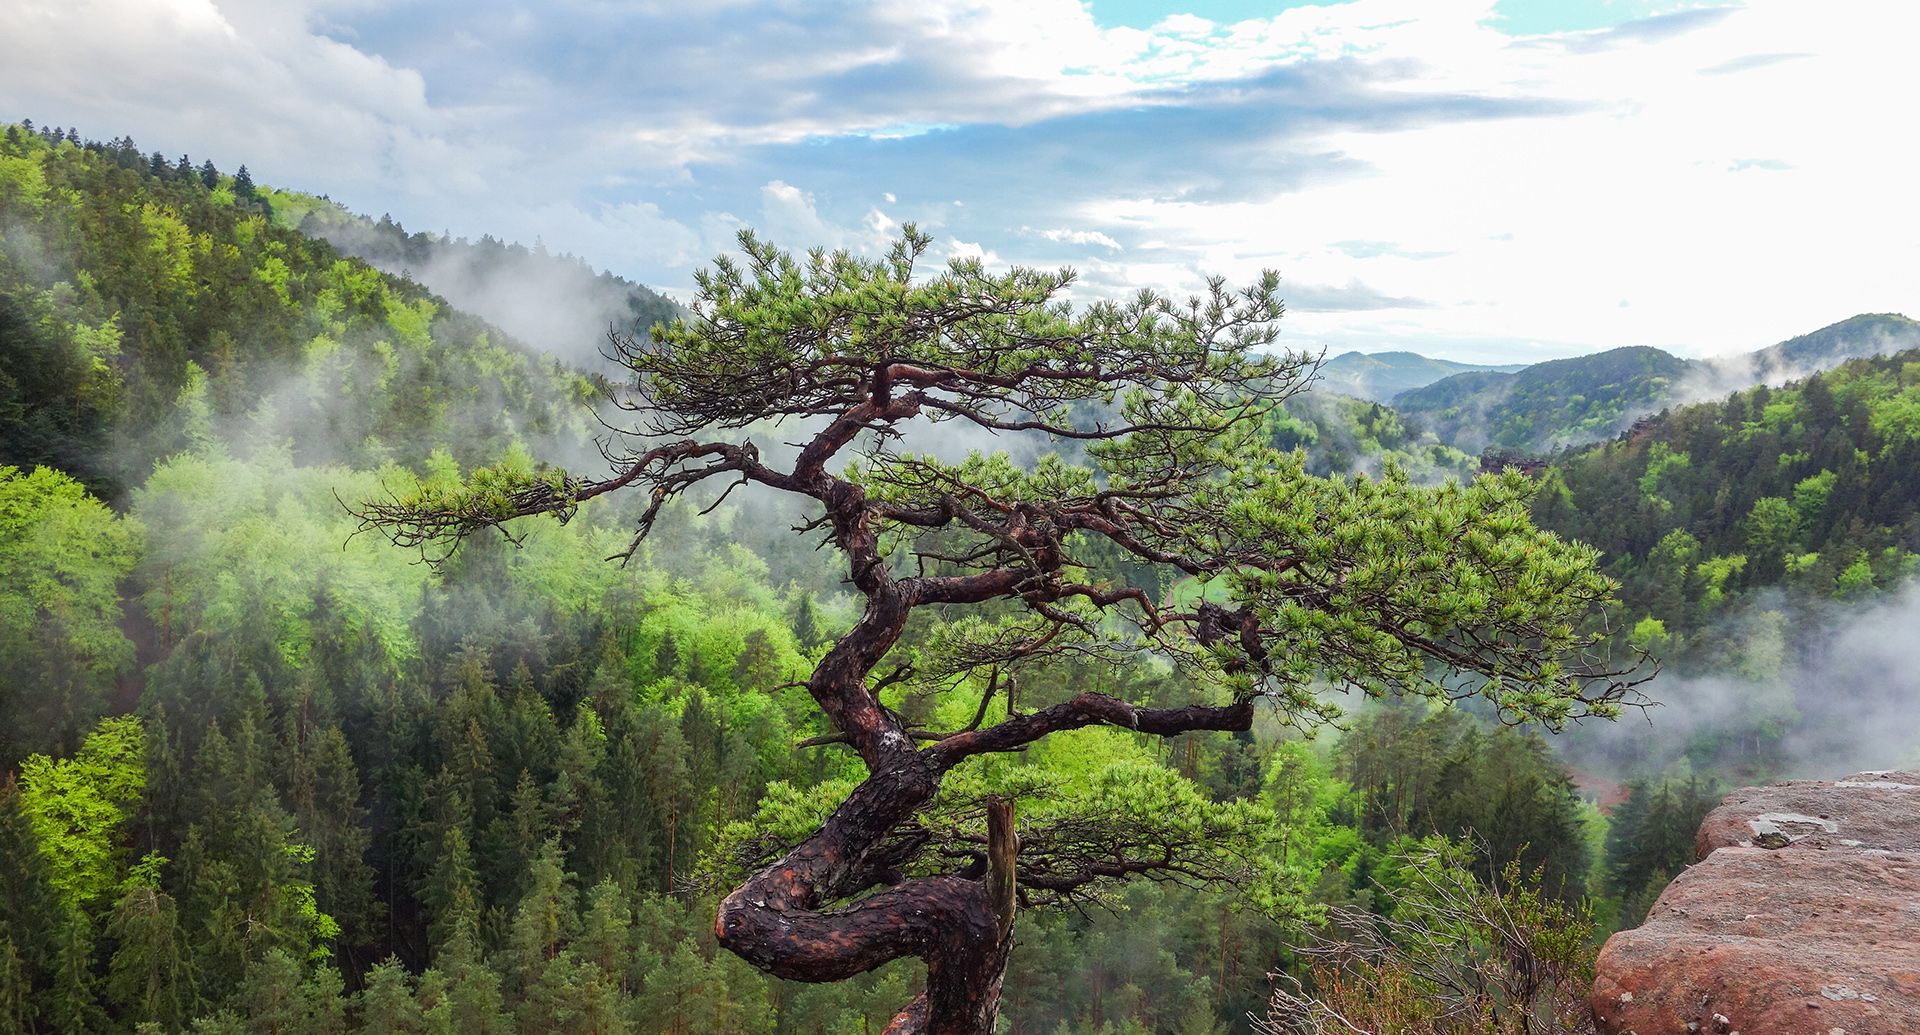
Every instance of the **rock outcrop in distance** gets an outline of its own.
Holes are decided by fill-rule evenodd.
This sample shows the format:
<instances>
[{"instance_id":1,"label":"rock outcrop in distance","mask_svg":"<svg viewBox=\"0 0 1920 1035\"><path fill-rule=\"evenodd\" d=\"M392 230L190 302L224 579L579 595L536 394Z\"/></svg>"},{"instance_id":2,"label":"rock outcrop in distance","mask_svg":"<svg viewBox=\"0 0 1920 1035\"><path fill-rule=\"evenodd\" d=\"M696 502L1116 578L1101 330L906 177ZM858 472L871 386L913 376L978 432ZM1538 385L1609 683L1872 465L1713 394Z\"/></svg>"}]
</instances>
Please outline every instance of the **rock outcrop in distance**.
<instances>
[{"instance_id":1,"label":"rock outcrop in distance","mask_svg":"<svg viewBox=\"0 0 1920 1035\"><path fill-rule=\"evenodd\" d=\"M1764 1035L1902 1035L1920 1032L1920 772L1890 771L1855 774L1838 781L1795 781L1735 791L1706 817L1695 844L1699 862L1678 876L1659 898L1641 927L1613 935L1600 954L1591 1002L1597 1027L1605 1035L1685 1033Z\"/></svg>"}]
</instances>

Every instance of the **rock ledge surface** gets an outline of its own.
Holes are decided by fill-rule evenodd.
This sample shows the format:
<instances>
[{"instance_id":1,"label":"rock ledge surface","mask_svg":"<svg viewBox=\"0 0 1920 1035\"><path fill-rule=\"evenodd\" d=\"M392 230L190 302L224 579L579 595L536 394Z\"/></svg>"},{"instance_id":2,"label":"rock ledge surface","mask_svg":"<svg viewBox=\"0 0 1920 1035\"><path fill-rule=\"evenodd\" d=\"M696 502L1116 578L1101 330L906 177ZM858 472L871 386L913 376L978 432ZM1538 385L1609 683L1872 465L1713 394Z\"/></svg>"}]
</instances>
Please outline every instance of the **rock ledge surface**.
<instances>
[{"instance_id":1,"label":"rock ledge surface","mask_svg":"<svg viewBox=\"0 0 1920 1035\"><path fill-rule=\"evenodd\" d=\"M1735 791L1705 818L1695 846L1702 860L1668 885L1641 927L1613 935L1600 954L1591 1002L1597 1025L1605 1035L1712 1033L1716 1035L1907 1035L1920 1032L1920 772L1870 772L1831 782L1797 781Z\"/></svg>"}]
</instances>

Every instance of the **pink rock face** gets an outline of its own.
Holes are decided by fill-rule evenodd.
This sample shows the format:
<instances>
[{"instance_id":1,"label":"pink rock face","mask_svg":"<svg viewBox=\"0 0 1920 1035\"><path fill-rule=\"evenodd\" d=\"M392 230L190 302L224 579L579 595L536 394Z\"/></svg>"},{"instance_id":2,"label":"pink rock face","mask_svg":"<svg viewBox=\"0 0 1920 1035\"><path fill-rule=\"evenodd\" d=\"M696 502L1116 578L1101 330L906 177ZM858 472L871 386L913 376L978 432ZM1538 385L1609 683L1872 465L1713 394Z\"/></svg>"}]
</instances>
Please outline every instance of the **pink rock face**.
<instances>
[{"instance_id":1,"label":"pink rock face","mask_svg":"<svg viewBox=\"0 0 1920 1035\"><path fill-rule=\"evenodd\" d=\"M1735 791L1705 817L1696 839L1696 857L1703 860L1720 847L1753 845L1764 847L1783 838L1796 847L1826 849L1846 848L1920 852L1920 772L1888 771L1854 774L1839 781L1793 781Z\"/></svg>"},{"instance_id":2,"label":"pink rock face","mask_svg":"<svg viewBox=\"0 0 1920 1035\"><path fill-rule=\"evenodd\" d=\"M1837 782L1800 781L1734 792L1708 816L1697 842L1705 857L1668 886L1641 927L1614 935L1601 952L1591 1004L1599 1030L1608 1035L1670 1033L1860 1035L1920 1035L1920 773L1862 773Z\"/></svg>"}]
</instances>

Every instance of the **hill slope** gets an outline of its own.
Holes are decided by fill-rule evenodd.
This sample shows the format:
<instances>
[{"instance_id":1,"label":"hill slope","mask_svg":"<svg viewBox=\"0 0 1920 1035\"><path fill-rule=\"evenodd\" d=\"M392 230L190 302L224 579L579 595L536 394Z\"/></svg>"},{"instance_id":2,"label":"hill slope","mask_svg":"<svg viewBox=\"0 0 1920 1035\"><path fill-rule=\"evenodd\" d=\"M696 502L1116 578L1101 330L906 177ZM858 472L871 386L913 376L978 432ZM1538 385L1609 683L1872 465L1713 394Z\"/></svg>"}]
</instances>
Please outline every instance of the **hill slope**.
<instances>
[{"instance_id":1,"label":"hill slope","mask_svg":"<svg viewBox=\"0 0 1920 1035\"><path fill-rule=\"evenodd\" d=\"M1467 451L1495 448L1539 452L1594 441L1621 431L1638 418L1673 405L1718 398L1759 384L1776 385L1836 366L1848 360L1920 347L1920 323L1897 314L1869 314L1855 317L1751 353L1692 362L1651 347L1632 347L1533 365L1513 374L1481 372L1463 373L1395 395L1394 408L1434 431L1441 440Z\"/></svg>"},{"instance_id":2,"label":"hill slope","mask_svg":"<svg viewBox=\"0 0 1920 1035\"><path fill-rule=\"evenodd\" d=\"M388 273L414 278L459 308L486 318L518 338L585 370L607 369L602 347L610 330L643 336L656 323L669 322L682 313L677 305L647 287L591 268L583 259L483 236L479 241L409 232L385 215L378 222L350 212L327 200L300 195L274 194L274 208L282 221Z\"/></svg>"},{"instance_id":3,"label":"hill slope","mask_svg":"<svg viewBox=\"0 0 1920 1035\"><path fill-rule=\"evenodd\" d=\"M1535 364L1516 373L1476 372L1456 375L1394 397L1395 408L1431 428L1442 440L1469 451L1497 447L1538 451L1608 436L1639 415L1659 409L1672 395L1674 387L1691 369L1689 362L1658 349L1642 346L1617 349L1592 355Z\"/></svg>"},{"instance_id":4,"label":"hill slope","mask_svg":"<svg viewBox=\"0 0 1920 1035\"><path fill-rule=\"evenodd\" d=\"M1759 384L1778 386L1836 366L1848 360L1895 353L1920 347L1920 322L1898 314L1862 314L1810 333L1747 354L1719 357L1701 361L1701 374L1688 386L1693 399L1715 398Z\"/></svg>"},{"instance_id":5,"label":"hill slope","mask_svg":"<svg viewBox=\"0 0 1920 1035\"><path fill-rule=\"evenodd\" d=\"M1832 768L1869 757L1895 765L1920 750L1911 719L1920 691L1907 658L1909 633L1920 618L1920 591L1911 578L1920 568L1920 350L1853 361L1785 388L1758 386L1716 402L1680 407L1640 425L1630 436L1559 456L1545 473L1533 513L1541 526L1597 546L1621 588L1620 636L1663 657L1664 673L1650 690L1663 705L1651 727L1593 735L1613 762L1626 768L1686 755L1694 766L1755 776Z\"/></svg>"},{"instance_id":6,"label":"hill slope","mask_svg":"<svg viewBox=\"0 0 1920 1035\"><path fill-rule=\"evenodd\" d=\"M466 464L490 457L511 441L553 438L584 443L593 383L414 283L343 256L329 244L275 223L267 194L245 180L142 156L128 141L105 144L50 140L13 125L0 143L0 350L0 464L54 466L75 474L108 498L142 479L157 460L225 431L243 441L286 442L299 463L338 459L374 467L393 457L423 458L442 446Z\"/></svg>"},{"instance_id":7,"label":"hill slope","mask_svg":"<svg viewBox=\"0 0 1920 1035\"><path fill-rule=\"evenodd\" d=\"M1499 365L1478 365L1428 357L1413 352L1397 351L1370 353L1350 351L1324 361L1319 368L1314 388L1376 402L1386 402L1400 393L1427 385L1453 375L1477 371L1514 372L1525 368L1525 364Z\"/></svg>"}]
</instances>

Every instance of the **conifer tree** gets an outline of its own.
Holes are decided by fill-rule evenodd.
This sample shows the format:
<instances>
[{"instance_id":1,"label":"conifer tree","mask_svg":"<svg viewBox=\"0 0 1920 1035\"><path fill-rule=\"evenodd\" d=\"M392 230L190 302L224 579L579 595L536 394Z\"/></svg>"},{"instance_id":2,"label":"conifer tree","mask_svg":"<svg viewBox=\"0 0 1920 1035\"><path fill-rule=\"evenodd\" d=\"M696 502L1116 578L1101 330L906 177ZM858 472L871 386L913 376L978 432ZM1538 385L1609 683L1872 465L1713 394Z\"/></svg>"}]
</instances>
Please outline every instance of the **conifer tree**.
<instances>
[{"instance_id":1,"label":"conifer tree","mask_svg":"<svg viewBox=\"0 0 1920 1035\"><path fill-rule=\"evenodd\" d=\"M357 998L361 1023L357 1030L358 1035L426 1035L426 1019L414 992L409 974L397 958L390 957L367 972L364 987Z\"/></svg>"},{"instance_id":2,"label":"conifer tree","mask_svg":"<svg viewBox=\"0 0 1920 1035\"><path fill-rule=\"evenodd\" d=\"M105 986L106 997L118 1008L120 1017L137 1023L152 1022L170 1030L184 1020L192 989L187 971L188 957L175 900L161 888L160 869L167 861L157 855L148 855L129 875L104 929L114 947Z\"/></svg>"},{"instance_id":3,"label":"conifer tree","mask_svg":"<svg viewBox=\"0 0 1920 1035\"><path fill-rule=\"evenodd\" d=\"M313 875L317 904L341 925L343 947L354 948L370 944L377 910L366 856L370 846L358 775L346 737L337 725L320 731L305 744L291 750L292 770L287 793L290 809L300 829L302 842L314 849Z\"/></svg>"},{"instance_id":4,"label":"conifer tree","mask_svg":"<svg viewBox=\"0 0 1920 1035\"><path fill-rule=\"evenodd\" d=\"M468 838L462 824L448 824L421 896L429 915L428 928L432 944L438 951L463 936L476 943L480 933L482 896Z\"/></svg>"},{"instance_id":5,"label":"conifer tree","mask_svg":"<svg viewBox=\"0 0 1920 1035\"><path fill-rule=\"evenodd\" d=\"M456 1032L466 1035L511 1035L513 1026L507 1013L499 975L486 964L476 937L469 929L461 927L436 957L434 968L421 978L420 999L426 1010L430 1030Z\"/></svg>"},{"instance_id":6,"label":"conifer tree","mask_svg":"<svg viewBox=\"0 0 1920 1035\"><path fill-rule=\"evenodd\" d=\"M802 593L798 595L792 619L792 626L796 641L804 648L811 649L821 641L822 636L815 602L812 593Z\"/></svg>"},{"instance_id":7,"label":"conifer tree","mask_svg":"<svg viewBox=\"0 0 1920 1035\"><path fill-rule=\"evenodd\" d=\"M42 1010L55 1032L76 1034L98 1031L105 1026L106 1016L98 1000L92 960L95 944L90 919L77 908L68 907L40 920L55 927L55 938L51 986Z\"/></svg>"},{"instance_id":8,"label":"conifer tree","mask_svg":"<svg viewBox=\"0 0 1920 1035\"><path fill-rule=\"evenodd\" d=\"M0 974L0 1018L17 1021L12 1030L27 1031L40 1011L41 992L46 988L56 948L55 926L46 921L60 914L59 900L48 880L39 841L22 807L16 778L10 774L0 778L0 957L5 969Z\"/></svg>"},{"instance_id":9,"label":"conifer tree","mask_svg":"<svg viewBox=\"0 0 1920 1035\"><path fill-rule=\"evenodd\" d=\"M33 1030L38 1013L31 974L10 933L0 936L0 1024L10 1031L25 1032Z\"/></svg>"},{"instance_id":10,"label":"conifer tree","mask_svg":"<svg viewBox=\"0 0 1920 1035\"><path fill-rule=\"evenodd\" d=\"M596 967L620 990L630 990L633 964L632 911L620 886L612 881L603 880L588 891L579 934L573 947L585 964Z\"/></svg>"},{"instance_id":11,"label":"conifer tree","mask_svg":"<svg viewBox=\"0 0 1920 1035\"><path fill-rule=\"evenodd\" d=\"M860 618L825 654L805 685L829 727L812 744L841 743L858 755L867 775L837 806L769 808L766 823L786 830L742 847L739 884L723 901L714 927L722 946L761 971L801 981L841 981L906 955L926 960L927 990L901 1010L890 1030L965 1035L993 1030L1018 901L1072 903L1117 880L1165 872L1257 888L1281 910L1304 895L1288 875L1244 868L1274 836L1269 822L1221 809L1159 766L1113 774L1111 798L1093 797L1016 831L1013 805L981 785L974 759L1023 750L1057 732L1101 725L1152 737L1250 729L1258 706L1303 723L1334 717L1318 686L1446 699L1466 680L1506 719L1560 725L1580 715L1617 716L1632 680L1581 661L1592 640L1574 631L1612 596L1594 553L1533 529L1526 515L1532 487L1517 473L1424 491L1403 477L1319 479L1260 439L1271 407L1305 382L1307 359L1269 356L1281 310L1275 274L1237 292L1219 282L1184 304L1152 294L1075 311L1060 299L1073 276L1020 269L997 275L970 259L928 276L915 270L930 241L911 228L882 260L818 251L801 260L743 234L744 262L724 259L700 274L693 317L621 346L640 443L603 479L499 466L458 485L366 503L361 516L403 545L446 551L466 536L536 514L570 517L584 501L636 485L645 497L637 531L644 538L670 500L712 478L755 484L803 498L863 601ZM1175 664L1192 703L1163 706L1068 686L1021 711L991 708L1003 671L1037 672L1065 657L1132 658L1148 651ZM1023 470L1002 454L949 462L896 450L903 428L943 423L1085 443L1084 464L1054 454ZM973 722L944 732L909 724L890 689L909 680L920 692L981 694ZM917 664L895 651L921 609L972 613ZM804 418L812 429L790 461L772 462L740 429ZM1101 577L1080 553L1085 540L1102 540L1157 577L1148 585ZM1165 603L1155 569L1221 586L1223 602ZM679 874L681 795L665 794L669 881ZM759 1019L733 1014L705 1030L750 1030Z\"/></svg>"}]
</instances>

